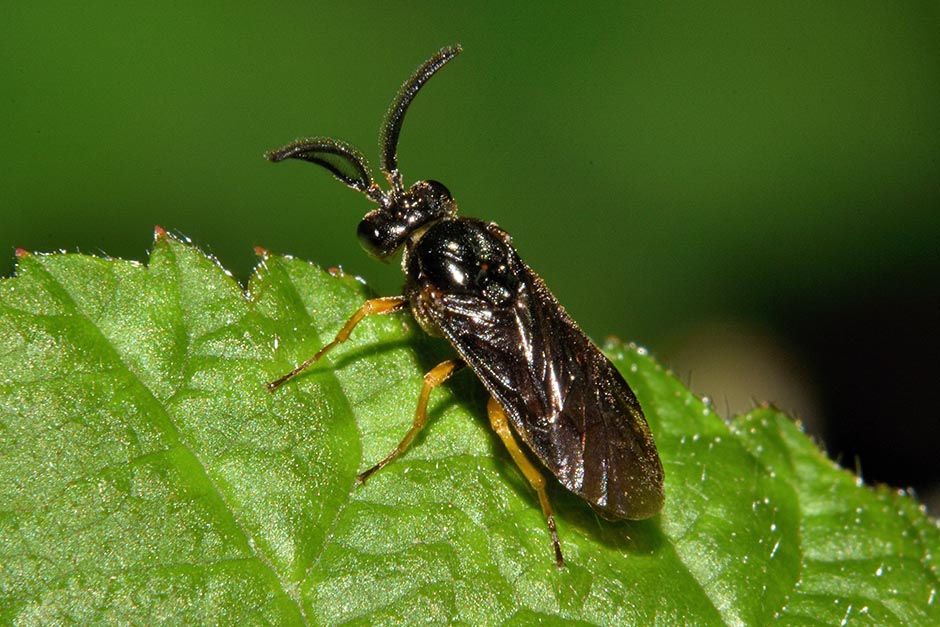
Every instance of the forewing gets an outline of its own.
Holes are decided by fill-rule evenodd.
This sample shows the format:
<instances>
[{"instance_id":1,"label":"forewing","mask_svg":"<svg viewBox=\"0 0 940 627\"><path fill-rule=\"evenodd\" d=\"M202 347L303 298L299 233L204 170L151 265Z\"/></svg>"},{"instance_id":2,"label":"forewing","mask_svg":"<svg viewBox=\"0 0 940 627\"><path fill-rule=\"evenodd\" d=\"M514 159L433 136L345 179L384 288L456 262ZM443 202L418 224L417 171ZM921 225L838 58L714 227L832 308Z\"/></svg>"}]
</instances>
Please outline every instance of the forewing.
<instances>
[{"instance_id":1,"label":"forewing","mask_svg":"<svg viewBox=\"0 0 940 627\"><path fill-rule=\"evenodd\" d=\"M608 518L642 519L658 513L663 503L663 471L651 433L636 397L613 365L573 322L540 278L516 256L513 265L521 281L514 299L497 307L477 295L438 295L423 305L421 314L432 319L505 410L519 436L563 485L589 502L602 515Z\"/></svg>"}]
</instances>

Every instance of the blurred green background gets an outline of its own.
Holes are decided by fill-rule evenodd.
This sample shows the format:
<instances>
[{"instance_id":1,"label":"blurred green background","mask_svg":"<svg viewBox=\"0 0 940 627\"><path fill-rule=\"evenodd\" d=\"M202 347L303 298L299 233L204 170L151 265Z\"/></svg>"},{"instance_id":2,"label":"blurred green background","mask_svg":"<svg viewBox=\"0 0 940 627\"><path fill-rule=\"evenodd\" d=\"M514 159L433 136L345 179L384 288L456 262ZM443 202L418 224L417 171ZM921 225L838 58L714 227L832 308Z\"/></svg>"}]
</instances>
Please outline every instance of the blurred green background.
<instances>
[{"instance_id":1,"label":"blurred green background","mask_svg":"<svg viewBox=\"0 0 940 627\"><path fill-rule=\"evenodd\" d=\"M870 478L929 491L940 475L936 457L938 414L932 395L938 379L940 302L940 5L936 2L644 3L395 3L391 9L368 3L160 3L136 6L97 2L5 3L0 22L0 151L4 161L0 191L0 274L12 274L15 246L36 251L68 250L145 260L155 224L192 238L244 282L255 262L254 244L360 274L384 294L398 291L402 274L367 258L356 244L355 227L370 204L316 168L292 163L274 167L261 154L304 134L336 136L359 146L375 165L379 124L400 83L441 45L462 42L465 52L430 83L409 112L399 148L406 182L430 177L448 184L465 214L494 220L513 234L518 248L589 334L599 340L612 334L647 346L726 413L769 399L811 422L831 453Z\"/></svg>"}]
</instances>

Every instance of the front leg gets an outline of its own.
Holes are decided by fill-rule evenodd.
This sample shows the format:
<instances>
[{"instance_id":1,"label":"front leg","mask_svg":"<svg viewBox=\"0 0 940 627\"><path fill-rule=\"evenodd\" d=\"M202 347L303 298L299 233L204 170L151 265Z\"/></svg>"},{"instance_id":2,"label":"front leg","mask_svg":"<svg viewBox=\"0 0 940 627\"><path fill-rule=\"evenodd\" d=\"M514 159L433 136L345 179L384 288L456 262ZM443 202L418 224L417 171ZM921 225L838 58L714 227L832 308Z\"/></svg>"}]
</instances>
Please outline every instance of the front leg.
<instances>
[{"instance_id":1,"label":"front leg","mask_svg":"<svg viewBox=\"0 0 940 627\"><path fill-rule=\"evenodd\" d=\"M404 297L397 296L393 297L383 297L367 300L349 319L333 340L319 350L316 354L281 377L265 385L268 390L273 391L298 375L318 360L329 351L341 343L346 341L355 327L366 317L370 315L381 315L401 310L407 307L409 301Z\"/></svg>"}]
</instances>

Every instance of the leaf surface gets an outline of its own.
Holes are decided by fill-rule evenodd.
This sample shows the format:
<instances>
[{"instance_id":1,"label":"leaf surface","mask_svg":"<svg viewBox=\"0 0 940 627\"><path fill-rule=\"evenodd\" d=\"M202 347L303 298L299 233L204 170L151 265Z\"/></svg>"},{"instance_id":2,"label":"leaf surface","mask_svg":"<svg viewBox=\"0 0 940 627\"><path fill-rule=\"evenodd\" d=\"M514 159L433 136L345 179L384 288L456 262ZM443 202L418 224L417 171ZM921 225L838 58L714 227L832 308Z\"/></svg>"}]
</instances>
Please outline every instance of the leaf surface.
<instances>
[{"instance_id":1,"label":"leaf surface","mask_svg":"<svg viewBox=\"0 0 940 627\"><path fill-rule=\"evenodd\" d=\"M446 343L425 337L406 313L366 319L346 344L272 395L263 385L317 351L369 294L360 282L287 257L266 255L245 291L211 258L189 245L161 234L148 264L68 254L22 256L14 278L0 280L0 624L383 625L387 624L546 625L936 625L940 531L914 499L883 487L869 488L827 459L790 418L764 407L727 423L640 349L612 342L605 348L639 396L656 438L666 473L667 506L649 521L612 523L598 519L588 507L556 484L549 487L568 566L556 569L538 501L487 425L484 390L469 372L460 374L432 395L430 423L408 452L359 487L354 476L390 451L409 427L423 373L452 354Z\"/></svg>"}]
</instances>

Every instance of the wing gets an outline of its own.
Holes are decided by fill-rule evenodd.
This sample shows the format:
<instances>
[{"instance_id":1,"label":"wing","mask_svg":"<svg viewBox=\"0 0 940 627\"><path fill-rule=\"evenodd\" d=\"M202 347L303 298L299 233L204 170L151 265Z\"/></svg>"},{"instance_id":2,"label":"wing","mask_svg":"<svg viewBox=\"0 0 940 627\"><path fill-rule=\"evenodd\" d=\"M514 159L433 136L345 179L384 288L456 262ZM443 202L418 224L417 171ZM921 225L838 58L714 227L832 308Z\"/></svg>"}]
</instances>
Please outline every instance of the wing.
<instances>
[{"instance_id":1,"label":"wing","mask_svg":"<svg viewBox=\"0 0 940 627\"><path fill-rule=\"evenodd\" d=\"M424 299L419 314L431 319L505 410L517 434L564 486L590 503L604 517L614 519L642 519L654 515L662 508L664 474L650 430L636 397L615 367L575 324L541 280L513 251L510 260L513 274L519 279L514 297L496 306L481 295L458 295L435 293L432 298Z\"/></svg>"}]
</instances>

